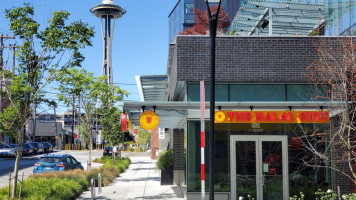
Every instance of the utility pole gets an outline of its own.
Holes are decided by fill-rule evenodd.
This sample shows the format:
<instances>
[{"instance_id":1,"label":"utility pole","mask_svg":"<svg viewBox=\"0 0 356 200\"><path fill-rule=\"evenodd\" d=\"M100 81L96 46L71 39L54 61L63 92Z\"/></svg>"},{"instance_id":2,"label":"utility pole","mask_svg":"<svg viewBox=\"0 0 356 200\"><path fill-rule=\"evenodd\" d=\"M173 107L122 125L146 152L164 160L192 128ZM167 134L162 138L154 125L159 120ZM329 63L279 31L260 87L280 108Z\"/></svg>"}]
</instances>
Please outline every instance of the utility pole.
<instances>
[{"instance_id":1,"label":"utility pole","mask_svg":"<svg viewBox=\"0 0 356 200\"><path fill-rule=\"evenodd\" d=\"M10 43L10 49L14 50L13 51L13 60L12 64L13 62L12 69L12 73L15 73L15 62L16 48L16 44L11 45Z\"/></svg>"},{"instance_id":2,"label":"utility pole","mask_svg":"<svg viewBox=\"0 0 356 200\"><path fill-rule=\"evenodd\" d=\"M71 126L72 132L72 148L74 145L74 125L75 121L74 114L74 109L75 97L73 93L73 98L72 113L72 128Z\"/></svg>"},{"instance_id":3,"label":"utility pole","mask_svg":"<svg viewBox=\"0 0 356 200\"><path fill-rule=\"evenodd\" d=\"M81 144L80 135L79 128L81 124L81 104L80 106L81 102L80 99L81 101L81 95L78 96L79 113L78 120L79 118L78 125L78 135L77 139L79 140L80 150L81 148Z\"/></svg>"},{"instance_id":4,"label":"utility pole","mask_svg":"<svg viewBox=\"0 0 356 200\"><path fill-rule=\"evenodd\" d=\"M0 70L3 70L3 49L6 48L12 48L10 47L5 47L4 44L4 39L15 39L14 35L13 37L7 36L9 35L3 36L3 34L0 34Z\"/></svg>"},{"instance_id":5,"label":"utility pole","mask_svg":"<svg viewBox=\"0 0 356 200\"><path fill-rule=\"evenodd\" d=\"M36 107L37 107L35 102L34 106L34 110L33 117L34 115L33 120L33 126L32 137L32 141L35 142L35 138L36 126Z\"/></svg>"},{"instance_id":6,"label":"utility pole","mask_svg":"<svg viewBox=\"0 0 356 200\"><path fill-rule=\"evenodd\" d=\"M57 124L56 117L57 119L56 112L56 105L52 105L54 106L54 113L55 127L56 134L57 140L56 139L57 145L57 150L61 150L61 148L59 146L59 137L57 128Z\"/></svg>"}]
</instances>

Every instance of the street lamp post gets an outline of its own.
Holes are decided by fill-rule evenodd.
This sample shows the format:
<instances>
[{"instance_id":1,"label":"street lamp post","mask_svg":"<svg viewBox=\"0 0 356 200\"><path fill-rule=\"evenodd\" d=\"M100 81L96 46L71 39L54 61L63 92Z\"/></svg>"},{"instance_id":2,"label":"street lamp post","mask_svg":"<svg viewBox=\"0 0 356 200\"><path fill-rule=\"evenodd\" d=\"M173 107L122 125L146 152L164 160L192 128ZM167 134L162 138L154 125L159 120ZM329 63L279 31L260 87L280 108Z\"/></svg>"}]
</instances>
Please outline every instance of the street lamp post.
<instances>
[{"instance_id":1,"label":"street lamp post","mask_svg":"<svg viewBox=\"0 0 356 200\"><path fill-rule=\"evenodd\" d=\"M210 141L209 148L209 199L214 200L214 166L215 158L214 154L215 144L214 132L215 126L215 70L215 52L216 46L215 44L218 20L219 13L222 0L205 0L207 8L209 21L210 43L210 128L209 143ZM214 3L219 3L218 8L216 12L212 14L210 9L209 2Z\"/></svg>"}]
</instances>

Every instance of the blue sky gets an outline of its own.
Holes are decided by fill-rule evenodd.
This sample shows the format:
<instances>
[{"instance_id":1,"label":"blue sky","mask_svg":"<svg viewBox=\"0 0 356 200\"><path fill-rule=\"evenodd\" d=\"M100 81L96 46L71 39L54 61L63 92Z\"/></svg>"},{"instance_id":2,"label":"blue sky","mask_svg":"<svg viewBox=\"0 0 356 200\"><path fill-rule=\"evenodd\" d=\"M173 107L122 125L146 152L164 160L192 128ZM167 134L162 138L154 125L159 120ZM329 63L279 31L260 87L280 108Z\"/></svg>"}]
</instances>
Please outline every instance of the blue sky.
<instances>
[{"instance_id":1,"label":"blue sky","mask_svg":"<svg viewBox=\"0 0 356 200\"><path fill-rule=\"evenodd\" d=\"M119 5L128 11L122 18L116 20L113 44L113 73L114 83L120 83L119 86L132 94L125 100L136 101L140 100L135 80L135 75L148 75L165 74L168 55L168 16L178 0L156 0L152 1L144 0L114 0L115 4ZM71 13L70 20L82 20L95 28L95 36L92 40L93 46L85 48L82 52L86 58L82 66L92 73L96 76L101 76L102 60L102 36L100 23L100 19L96 17L88 10L94 6L101 3L101 0L1 0L0 9L0 33L5 34L12 35L8 27L8 21L5 17L4 10L16 6L22 6L24 2L28 2L34 5L35 11L35 20L41 24L46 25L48 19L50 18L53 11L64 10ZM4 45L12 44L12 41L6 40Z\"/></svg>"}]
</instances>

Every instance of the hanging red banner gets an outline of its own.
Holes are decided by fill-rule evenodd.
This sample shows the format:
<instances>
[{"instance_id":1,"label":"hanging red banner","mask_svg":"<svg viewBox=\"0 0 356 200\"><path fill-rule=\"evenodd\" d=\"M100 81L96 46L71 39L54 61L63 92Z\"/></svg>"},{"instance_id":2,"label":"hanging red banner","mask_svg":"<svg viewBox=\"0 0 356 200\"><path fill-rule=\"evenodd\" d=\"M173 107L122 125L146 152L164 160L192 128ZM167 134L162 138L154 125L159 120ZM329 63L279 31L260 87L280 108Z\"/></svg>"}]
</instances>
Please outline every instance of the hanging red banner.
<instances>
[{"instance_id":1,"label":"hanging red banner","mask_svg":"<svg viewBox=\"0 0 356 200\"><path fill-rule=\"evenodd\" d=\"M121 130L122 132L126 132L127 130L127 114L125 113L121 113Z\"/></svg>"}]
</instances>

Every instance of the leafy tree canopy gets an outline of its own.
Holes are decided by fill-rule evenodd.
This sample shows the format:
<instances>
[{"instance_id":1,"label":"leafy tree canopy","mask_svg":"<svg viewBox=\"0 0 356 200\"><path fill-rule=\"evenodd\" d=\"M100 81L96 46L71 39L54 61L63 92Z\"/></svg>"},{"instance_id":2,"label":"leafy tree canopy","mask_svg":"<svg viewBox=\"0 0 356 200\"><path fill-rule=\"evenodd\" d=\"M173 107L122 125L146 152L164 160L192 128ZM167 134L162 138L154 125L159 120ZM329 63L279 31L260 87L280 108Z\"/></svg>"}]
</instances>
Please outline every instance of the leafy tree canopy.
<instances>
[{"instance_id":1,"label":"leafy tree canopy","mask_svg":"<svg viewBox=\"0 0 356 200\"><path fill-rule=\"evenodd\" d=\"M208 34L209 28L209 23L208 12L207 10L203 11L196 8L194 8L195 19L195 23L193 27L191 28L186 29L183 31L178 34L180 35L204 35ZM220 9L217 27L217 32L224 33L225 33L230 25L230 20L229 13L225 12L223 7L220 7ZM218 8L218 5L214 6L210 6L211 13L216 13Z\"/></svg>"}]
</instances>

